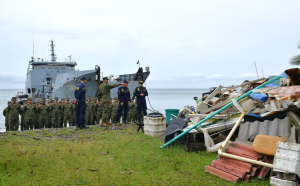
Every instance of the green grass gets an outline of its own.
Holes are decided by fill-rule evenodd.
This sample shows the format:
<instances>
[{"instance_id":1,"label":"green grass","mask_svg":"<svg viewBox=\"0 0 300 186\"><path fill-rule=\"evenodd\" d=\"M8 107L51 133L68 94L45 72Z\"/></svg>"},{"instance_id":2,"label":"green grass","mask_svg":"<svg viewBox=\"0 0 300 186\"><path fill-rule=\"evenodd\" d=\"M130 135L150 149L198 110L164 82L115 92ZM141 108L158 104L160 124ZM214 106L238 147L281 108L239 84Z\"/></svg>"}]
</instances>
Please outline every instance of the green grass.
<instances>
[{"instance_id":1,"label":"green grass","mask_svg":"<svg viewBox=\"0 0 300 186\"><path fill-rule=\"evenodd\" d=\"M182 146L160 149L159 147L164 143L158 138L150 137L146 136L141 133L136 133L136 126L131 126L124 130L112 131L103 128L93 127L89 130L84 131L82 130L78 131L63 129L57 132L45 131L35 131L3 134L0 138L0 185L219 185L236 185L208 173L204 172L205 166L211 164L211 161L216 158L216 153L196 152L185 152ZM257 179L250 179L248 184L239 181L238 185L269 185L269 181L261 181Z\"/></svg>"}]
</instances>

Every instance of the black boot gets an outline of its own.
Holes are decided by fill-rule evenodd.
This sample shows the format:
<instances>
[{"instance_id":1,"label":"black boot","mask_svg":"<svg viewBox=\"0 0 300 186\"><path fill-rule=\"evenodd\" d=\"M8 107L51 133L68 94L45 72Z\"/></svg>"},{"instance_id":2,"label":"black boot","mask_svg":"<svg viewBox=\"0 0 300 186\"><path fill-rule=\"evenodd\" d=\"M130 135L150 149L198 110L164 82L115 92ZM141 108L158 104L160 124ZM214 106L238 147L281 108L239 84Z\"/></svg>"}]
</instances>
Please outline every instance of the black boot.
<instances>
[{"instance_id":1,"label":"black boot","mask_svg":"<svg viewBox=\"0 0 300 186\"><path fill-rule=\"evenodd\" d=\"M85 126L81 127L79 128L81 129L89 129L89 127Z\"/></svg>"}]
</instances>

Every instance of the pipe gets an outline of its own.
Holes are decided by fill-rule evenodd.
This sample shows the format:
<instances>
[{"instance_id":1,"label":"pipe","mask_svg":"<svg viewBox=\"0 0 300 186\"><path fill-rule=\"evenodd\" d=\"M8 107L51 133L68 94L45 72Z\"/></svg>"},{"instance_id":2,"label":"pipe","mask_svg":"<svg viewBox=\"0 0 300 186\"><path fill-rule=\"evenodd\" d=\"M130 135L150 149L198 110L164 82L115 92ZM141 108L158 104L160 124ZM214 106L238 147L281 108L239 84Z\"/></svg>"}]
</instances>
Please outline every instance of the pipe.
<instances>
[{"instance_id":1,"label":"pipe","mask_svg":"<svg viewBox=\"0 0 300 186\"><path fill-rule=\"evenodd\" d=\"M229 158L234 159L245 162L248 162L249 163L258 165L270 168L273 168L273 164L266 163L258 161L251 159L245 158L238 156L230 154L223 152L222 153L222 149L219 149L218 152L219 155L222 156Z\"/></svg>"},{"instance_id":2,"label":"pipe","mask_svg":"<svg viewBox=\"0 0 300 186\"><path fill-rule=\"evenodd\" d=\"M200 124L204 123L205 122L209 119L223 111L229 107L233 105L232 101L223 107L199 122L177 136L160 147L160 148L164 148L165 147L176 140L184 135L190 131L195 128L199 125L200 125L201 129L202 128ZM253 92L253 90L262 88L263 87L266 85L271 83L281 78L281 76L278 76L266 82L252 90L249 91L235 100L239 101L248 96Z\"/></svg>"},{"instance_id":3,"label":"pipe","mask_svg":"<svg viewBox=\"0 0 300 186\"><path fill-rule=\"evenodd\" d=\"M247 112L247 111L248 110L244 109L241 115L236 123L226 138L222 145L220 145L220 149L224 149L232 136L236 130L237 128L240 124L242 120Z\"/></svg>"}]
</instances>

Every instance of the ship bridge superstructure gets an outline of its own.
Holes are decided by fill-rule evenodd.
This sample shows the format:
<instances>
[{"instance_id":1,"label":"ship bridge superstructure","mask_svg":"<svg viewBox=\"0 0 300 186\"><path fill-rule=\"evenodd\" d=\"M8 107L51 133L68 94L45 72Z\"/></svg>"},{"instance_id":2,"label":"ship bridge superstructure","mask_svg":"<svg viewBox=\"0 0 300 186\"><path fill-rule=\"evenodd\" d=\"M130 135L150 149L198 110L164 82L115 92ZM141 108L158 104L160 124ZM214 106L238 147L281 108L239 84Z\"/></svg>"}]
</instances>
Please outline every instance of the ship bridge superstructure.
<instances>
[{"instance_id":1,"label":"ship bridge superstructure","mask_svg":"<svg viewBox=\"0 0 300 186\"><path fill-rule=\"evenodd\" d=\"M74 71L77 64L75 60L71 59L71 55L67 58L61 59L56 57L54 47L55 47L53 39L50 42L50 57L46 58L35 58L33 55L29 61L27 72L27 77L25 85L25 92L31 97L43 97L47 98L51 97L51 94L55 85L57 75Z\"/></svg>"}]
</instances>

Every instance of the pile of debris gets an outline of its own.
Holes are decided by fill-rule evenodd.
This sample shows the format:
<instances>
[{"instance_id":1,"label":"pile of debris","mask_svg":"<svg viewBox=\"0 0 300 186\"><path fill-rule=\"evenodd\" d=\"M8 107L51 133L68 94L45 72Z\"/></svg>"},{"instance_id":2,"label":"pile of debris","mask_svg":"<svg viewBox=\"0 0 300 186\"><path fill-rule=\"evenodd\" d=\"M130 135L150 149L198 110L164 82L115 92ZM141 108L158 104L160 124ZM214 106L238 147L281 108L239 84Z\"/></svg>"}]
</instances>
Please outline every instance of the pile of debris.
<instances>
[{"instance_id":1,"label":"pile of debris","mask_svg":"<svg viewBox=\"0 0 300 186\"><path fill-rule=\"evenodd\" d=\"M266 176L270 176L271 185L298 185L300 173L300 80L300 70L297 68L287 70L279 76L272 76L251 81L246 81L239 85L225 88L221 86L213 88L210 92L203 94L201 99L195 97L196 103L196 107L186 107L179 113L178 118L171 121L162 137L165 143L161 148L165 147L171 144L184 144L187 151L205 150L208 152L219 152L216 158L211 165L206 166L205 171L227 180L235 183L239 180L243 180L247 183L251 176L264 180Z\"/></svg>"}]
</instances>

